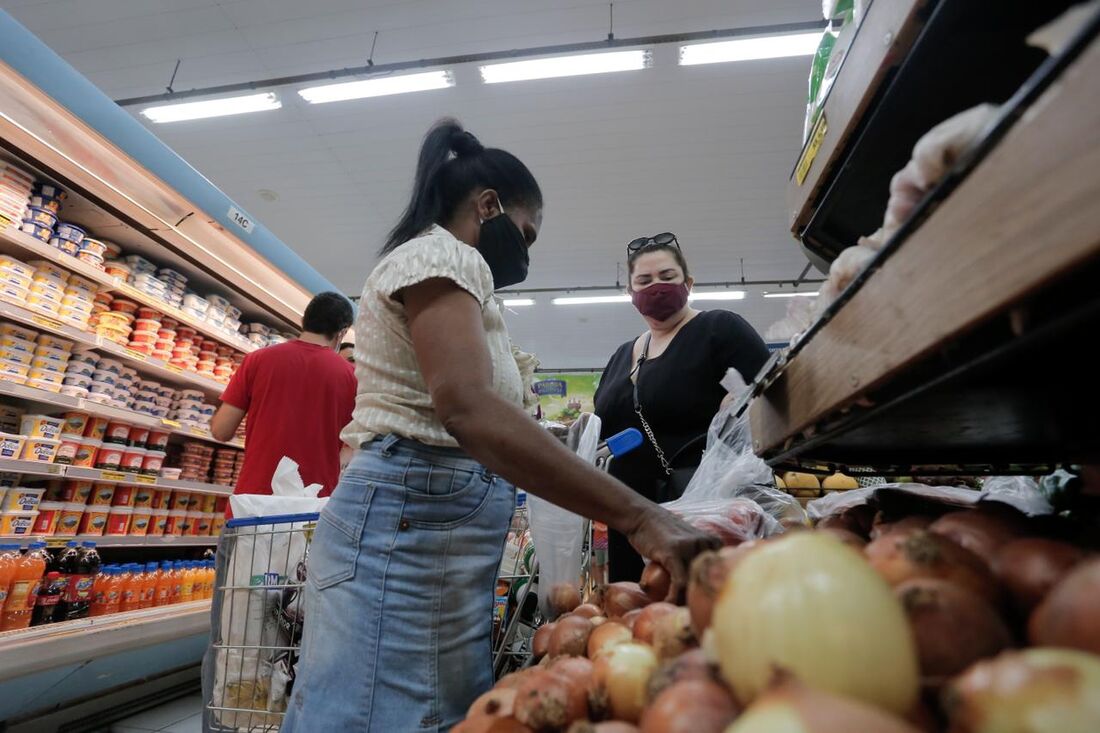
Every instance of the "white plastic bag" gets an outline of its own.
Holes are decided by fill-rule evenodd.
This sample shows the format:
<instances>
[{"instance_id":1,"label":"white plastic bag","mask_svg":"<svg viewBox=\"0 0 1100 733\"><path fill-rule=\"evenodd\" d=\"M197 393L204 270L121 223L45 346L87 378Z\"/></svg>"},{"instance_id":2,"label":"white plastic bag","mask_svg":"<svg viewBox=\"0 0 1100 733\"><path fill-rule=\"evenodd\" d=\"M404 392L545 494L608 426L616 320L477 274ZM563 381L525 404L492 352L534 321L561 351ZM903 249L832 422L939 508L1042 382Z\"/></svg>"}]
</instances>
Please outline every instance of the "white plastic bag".
<instances>
[{"instance_id":1,"label":"white plastic bag","mask_svg":"<svg viewBox=\"0 0 1100 733\"><path fill-rule=\"evenodd\" d=\"M528 494L527 504L531 536L539 566L539 602L542 613L550 618L553 614L549 601L550 592L554 585L560 583L569 583L579 588L584 534L586 523L584 518L532 494ZM599 443L602 421L596 416L585 412L569 429L567 444L585 461L594 463Z\"/></svg>"}]
</instances>

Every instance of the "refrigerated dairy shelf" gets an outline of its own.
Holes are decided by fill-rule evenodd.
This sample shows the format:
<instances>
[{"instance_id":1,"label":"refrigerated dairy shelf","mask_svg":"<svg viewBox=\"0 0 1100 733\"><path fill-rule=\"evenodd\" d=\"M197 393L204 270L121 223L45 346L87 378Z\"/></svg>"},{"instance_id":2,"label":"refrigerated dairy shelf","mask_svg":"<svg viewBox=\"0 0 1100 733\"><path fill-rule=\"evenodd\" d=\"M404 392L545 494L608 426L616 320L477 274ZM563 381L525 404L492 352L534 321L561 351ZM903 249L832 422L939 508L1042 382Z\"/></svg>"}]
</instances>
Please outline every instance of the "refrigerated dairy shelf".
<instances>
[{"instance_id":1,"label":"refrigerated dairy shelf","mask_svg":"<svg viewBox=\"0 0 1100 733\"><path fill-rule=\"evenodd\" d=\"M178 536L172 535L150 536L114 536L78 535L72 536L0 535L0 543L18 543L25 547L28 543L42 541L50 548L65 546L69 541L84 542L94 542L99 547L136 548L209 547L216 545L219 538L215 536Z\"/></svg>"},{"instance_id":2,"label":"refrigerated dairy shelf","mask_svg":"<svg viewBox=\"0 0 1100 733\"><path fill-rule=\"evenodd\" d=\"M172 480L157 477L106 470L85 468L34 461L0 459L0 472L16 473L47 478L63 478L94 481L104 483L118 483L130 485L146 485L161 489L176 490L223 495L232 495L233 487L194 481Z\"/></svg>"}]
</instances>

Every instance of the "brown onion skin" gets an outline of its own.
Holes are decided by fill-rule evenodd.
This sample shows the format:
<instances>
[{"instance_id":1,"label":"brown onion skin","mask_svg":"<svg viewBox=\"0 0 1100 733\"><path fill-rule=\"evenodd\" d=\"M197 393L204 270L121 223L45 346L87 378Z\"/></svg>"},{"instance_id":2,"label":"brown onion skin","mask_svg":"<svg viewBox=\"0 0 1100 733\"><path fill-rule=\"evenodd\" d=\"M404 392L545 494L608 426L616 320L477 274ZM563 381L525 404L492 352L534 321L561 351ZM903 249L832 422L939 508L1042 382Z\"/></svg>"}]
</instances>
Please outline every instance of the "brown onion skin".
<instances>
[{"instance_id":1,"label":"brown onion skin","mask_svg":"<svg viewBox=\"0 0 1100 733\"><path fill-rule=\"evenodd\" d=\"M589 659L595 659L607 644L630 642L633 638L631 630L621 623L613 621L609 621L593 630L589 637L586 652Z\"/></svg>"},{"instance_id":2,"label":"brown onion skin","mask_svg":"<svg viewBox=\"0 0 1100 733\"><path fill-rule=\"evenodd\" d=\"M868 543L867 540L849 530L836 527L826 527L818 530L825 533L830 534L858 551L862 551Z\"/></svg>"},{"instance_id":3,"label":"brown onion skin","mask_svg":"<svg viewBox=\"0 0 1100 733\"><path fill-rule=\"evenodd\" d=\"M548 668L529 675L516 690L514 720L538 731L562 729L572 722L587 717L587 701L581 688L573 686L565 676L556 674Z\"/></svg>"},{"instance_id":4,"label":"brown onion skin","mask_svg":"<svg viewBox=\"0 0 1100 733\"><path fill-rule=\"evenodd\" d=\"M586 653L589 636L594 628L590 620L581 616L572 615L558 619L549 640L548 653L551 658L562 656L582 656Z\"/></svg>"},{"instance_id":5,"label":"brown onion skin","mask_svg":"<svg viewBox=\"0 0 1100 733\"><path fill-rule=\"evenodd\" d=\"M920 529L927 529L934 521L932 517L921 515L911 515L895 521L889 521L881 520L881 514L876 516L875 520L870 533L870 539L873 540L879 537L892 532L901 530Z\"/></svg>"},{"instance_id":6,"label":"brown onion skin","mask_svg":"<svg viewBox=\"0 0 1100 733\"><path fill-rule=\"evenodd\" d=\"M513 715L516 692L516 687L496 687L479 697L470 707L467 713L467 719L505 717Z\"/></svg>"},{"instance_id":7,"label":"brown onion skin","mask_svg":"<svg viewBox=\"0 0 1100 733\"><path fill-rule=\"evenodd\" d=\"M555 616L570 613L581 604L581 600L579 590L571 584L567 583L557 583L550 590L549 602Z\"/></svg>"},{"instance_id":8,"label":"brown onion skin","mask_svg":"<svg viewBox=\"0 0 1100 733\"><path fill-rule=\"evenodd\" d=\"M1033 613L1029 622L1029 638L1032 644L1039 646L1062 647L1100 654L1100 557L1083 562L1073 569L1053 588Z\"/></svg>"},{"instance_id":9,"label":"brown onion skin","mask_svg":"<svg viewBox=\"0 0 1100 733\"><path fill-rule=\"evenodd\" d=\"M1041 538L1023 538L1006 543L998 549L993 569L998 580L1007 590L1018 612L1028 614L1043 600L1053 587L1087 556L1084 550L1064 542Z\"/></svg>"},{"instance_id":10,"label":"brown onion skin","mask_svg":"<svg viewBox=\"0 0 1100 733\"><path fill-rule=\"evenodd\" d=\"M634 627L637 620L641 613L642 609L635 609L628 612L620 618L620 622L633 632Z\"/></svg>"},{"instance_id":11,"label":"brown onion skin","mask_svg":"<svg viewBox=\"0 0 1100 733\"><path fill-rule=\"evenodd\" d=\"M679 656L688 650L697 646L699 642L692 630L689 609L682 607L678 607L671 613L663 616L655 621L653 634L652 645L660 660L671 659Z\"/></svg>"},{"instance_id":12,"label":"brown onion skin","mask_svg":"<svg viewBox=\"0 0 1100 733\"><path fill-rule=\"evenodd\" d=\"M896 586L903 582L917 578L936 578L950 581L974 591L994 605L998 604L1001 594L990 569L980 558L948 538L928 531L918 530L897 530L874 540L865 547L865 555L870 563L891 586Z\"/></svg>"},{"instance_id":13,"label":"brown onion skin","mask_svg":"<svg viewBox=\"0 0 1100 733\"><path fill-rule=\"evenodd\" d=\"M561 657L553 661L549 666L549 671L565 677L570 684L580 687L583 691L586 701L593 687L594 664L591 660L581 656L572 656L570 657Z\"/></svg>"},{"instance_id":14,"label":"brown onion skin","mask_svg":"<svg viewBox=\"0 0 1100 733\"><path fill-rule=\"evenodd\" d=\"M984 599L969 589L942 580L919 578L902 583L895 588L895 594L901 602L914 632L921 672L927 685L939 685L947 678L961 672L977 660L994 655L1011 646L1013 640L1010 631L995 609Z\"/></svg>"},{"instance_id":15,"label":"brown onion skin","mask_svg":"<svg viewBox=\"0 0 1100 733\"><path fill-rule=\"evenodd\" d=\"M966 510L949 513L938 519L929 526L930 531L950 538L982 559L991 567L995 564L997 549L1001 546L1028 533L1028 524L1021 514L1007 508L983 507L978 509Z\"/></svg>"},{"instance_id":16,"label":"brown onion skin","mask_svg":"<svg viewBox=\"0 0 1100 733\"><path fill-rule=\"evenodd\" d=\"M540 626L536 631L532 639L532 656L537 660L545 656L548 652L551 638L556 624L552 622Z\"/></svg>"},{"instance_id":17,"label":"brown onion skin","mask_svg":"<svg viewBox=\"0 0 1100 733\"><path fill-rule=\"evenodd\" d=\"M672 685L659 694L644 712L640 721L640 733L722 733L737 716L738 709L728 691L722 686L711 680L685 680Z\"/></svg>"},{"instance_id":18,"label":"brown onion skin","mask_svg":"<svg viewBox=\"0 0 1100 733\"><path fill-rule=\"evenodd\" d=\"M650 562L643 571L639 584L642 591L654 602L664 601L668 599L671 585L671 579L667 570L657 562Z\"/></svg>"},{"instance_id":19,"label":"brown onion skin","mask_svg":"<svg viewBox=\"0 0 1100 733\"><path fill-rule=\"evenodd\" d=\"M743 715L750 716L757 707L783 707L795 713L800 719L805 730L814 733L921 733L909 723L864 702L823 692L800 684L796 681L788 679L781 682L755 701Z\"/></svg>"},{"instance_id":20,"label":"brown onion skin","mask_svg":"<svg viewBox=\"0 0 1100 733\"><path fill-rule=\"evenodd\" d=\"M749 541L734 547L724 547L717 551L705 551L695 558L690 568L687 595L687 603L691 616L692 628L697 638L701 638L704 631L710 626L714 606L728 576L739 560L760 544L758 541Z\"/></svg>"},{"instance_id":21,"label":"brown onion skin","mask_svg":"<svg viewBox=\"0 0 1100 733\"><path fill-rule=\"evenodd\" d=\"M635 639L647 644L652 644L655 625L660 618L674 612L677 607L670 603L658 602L650 605L641 610L633 628L633 634Z\"/></svg>"},{"instance_id":22,"label":"brown onion skin","mask_svg":"<svg viewBox=\"0 0 1100 733\"><path fill-rule=\"evenodd\" d=\"M638 733L639 729L635 725L620 721L607 721L595 723L588 721L581 721L573 724L566 733Z\"/></svg>"},{"instance_id":23,"label":"brown onion skin","mask_svg":"<svg viewBox=\"0 0 1100 733\"><path fill-rule=\"evenodd\" d=\"M688 680L700 680L719 681L719 674L717 666L709 663L703 650L697 648L688 651L675 658L663 661L651 677L647 686L647 699L650 703L666 688L677 682Z\"/></svg>"},{"instance_id":24,"label":"brown onion skin","mask_svg":"<svg viewBox=\"0 0 1100 733\"><path fill-rule=\"evenodd\" d=\"M628 582L617 582L609 585L604 596L605 615L612 618L625 616L628 612L643 608L651 602L648 596L643 592L638 583Z\"/></svg>"},{"instance_id":25,"label":"brown onion skin","mask_svg":"<svg viewBox=\"0 0 1100 733\"><path fill-rule=\"evenodd\" d=\"M603 616L603 612L601 608L591 603L586 603L578 606L571 612L575 615L589 618L593 618Z\"/></svg>"}]
</instances>

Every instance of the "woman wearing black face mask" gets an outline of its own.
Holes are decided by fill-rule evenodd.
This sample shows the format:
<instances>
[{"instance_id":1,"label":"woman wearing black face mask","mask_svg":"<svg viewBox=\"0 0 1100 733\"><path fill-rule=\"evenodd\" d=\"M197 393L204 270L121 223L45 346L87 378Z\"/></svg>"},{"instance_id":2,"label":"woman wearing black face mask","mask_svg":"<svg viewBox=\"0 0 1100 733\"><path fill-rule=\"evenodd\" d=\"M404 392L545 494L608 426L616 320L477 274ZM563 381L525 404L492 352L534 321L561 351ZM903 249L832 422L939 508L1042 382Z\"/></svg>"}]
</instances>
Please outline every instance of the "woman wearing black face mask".
<instances>
[{"instance_id":1,"label":"woman wearing black face mask","mask_svg":"<svg viewBox=\"0 0 1100 733\"><path fill-rule=\"evenodd\" d=\"M596 413L602 418L603 438L633 426L647 437L642 447L611 463L611 473L646 498L660 502L675 499L692 470L700 462L708 426L727 394L719 382L733 366L749 382L769 357L763 340L742 317L728 311L697 311L687 301L694 282L675 236L668 233L634 240L628 246L628 270L632 301L649 328L640 336L620 346L612 356L603 373L595 398ZM621 533L609 532L609 580L637 580L643 569L642 559Z\"/></svg>"},{"instance_id":2,"label":"woman wearing black face mask","mask_svg":"<svg viewBox=\"0 0 1100 733\"><path fill-rule=\"evenodd\" d=\"M356 324L358 394L352 421L341 437L359 448L321 516L310 551L303 646L283 731L446 731L458 722L474 699L492 686L490 638L494 584L514 506L514 485L622 531L636 548L671 569L676 586L683 586L689 560L717 542L577 458L524 413L521 367L510 345L494 290L522 282L541 221L542 194L531 172L509 152L484 147L454 121L442 121L428 133L420 153L412 200L383 250L384 257L365 283Z\"/></svg>"}]
</instances>

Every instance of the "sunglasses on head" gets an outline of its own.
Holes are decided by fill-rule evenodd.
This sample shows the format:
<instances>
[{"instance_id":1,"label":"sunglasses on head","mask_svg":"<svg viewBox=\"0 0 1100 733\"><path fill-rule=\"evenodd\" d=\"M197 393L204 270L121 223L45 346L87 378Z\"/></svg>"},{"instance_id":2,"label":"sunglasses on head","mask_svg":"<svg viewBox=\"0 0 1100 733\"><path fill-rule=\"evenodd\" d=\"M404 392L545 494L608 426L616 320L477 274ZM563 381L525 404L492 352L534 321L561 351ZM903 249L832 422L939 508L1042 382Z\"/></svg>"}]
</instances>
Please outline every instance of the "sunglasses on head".
<instances>
[{"instance_id":1,"label":"sunglasses on head","mask_svg":"<svg viewBox=\"0 0 1100 733\"><path fill-rule=\"evenodd\" d=\"M628 243L627 248L628 253L632 254L653 246L675 246L678 250L680 247L677 238L672 232L666 232L649 237L642 237L635 239Z\"/></svg>"}]
</instances>

